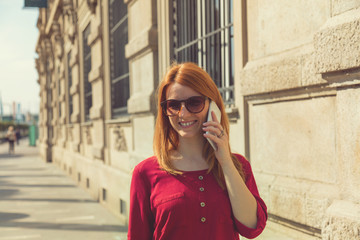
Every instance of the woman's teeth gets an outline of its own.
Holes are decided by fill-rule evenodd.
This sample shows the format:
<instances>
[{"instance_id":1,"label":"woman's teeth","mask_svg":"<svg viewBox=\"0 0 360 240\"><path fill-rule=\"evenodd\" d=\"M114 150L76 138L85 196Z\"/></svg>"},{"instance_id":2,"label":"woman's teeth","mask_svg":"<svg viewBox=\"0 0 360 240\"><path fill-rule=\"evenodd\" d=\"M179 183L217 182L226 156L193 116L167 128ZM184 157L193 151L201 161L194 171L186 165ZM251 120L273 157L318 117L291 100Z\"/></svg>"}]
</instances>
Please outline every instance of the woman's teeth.
<instances>
[{"instance_id":1,"label":"woman's teeth","mask_svg":"<svg viewBox=\"0 0 360 240\"><path fill-rule=\"evenodd\" d=\"M186 127L191 125L195 123L195 121L191 121L193 122L179 122L180 125Z\"/></svg>"}]
</instances>

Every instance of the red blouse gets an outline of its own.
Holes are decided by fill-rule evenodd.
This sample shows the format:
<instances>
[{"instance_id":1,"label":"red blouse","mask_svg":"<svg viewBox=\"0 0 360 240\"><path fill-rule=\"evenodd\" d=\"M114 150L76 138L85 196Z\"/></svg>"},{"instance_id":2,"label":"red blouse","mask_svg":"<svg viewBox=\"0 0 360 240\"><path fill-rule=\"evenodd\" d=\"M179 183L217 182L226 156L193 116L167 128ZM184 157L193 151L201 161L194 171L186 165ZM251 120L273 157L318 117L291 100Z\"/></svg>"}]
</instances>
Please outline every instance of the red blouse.
<instances>
[{"instance_id":1,"label":"red blouse","mask_svg":"<svg viewBox=\"0 0 360 240\"><path fill-rule=\"evenodd\" d=\"M239 239L239 234L247 238L254 238L262 232L265 226L267 218L267 207L259 195L255 180L249 163L245 158L240 155L236 155L239 160L242 164L246 177L246 185L257 201L257 225L255 229L249 228L244 225L235 218L232 213L230 200L226 191L221 188L212 174L207 174L207 170L193 171L187 171L180 175L174 176L160 169L156 157L151 157L143 161L136 166L133 173L130 192L130 213L128 233L128 240L193 240L213 240L234 240Z\"/></svg>"}]
</instances>

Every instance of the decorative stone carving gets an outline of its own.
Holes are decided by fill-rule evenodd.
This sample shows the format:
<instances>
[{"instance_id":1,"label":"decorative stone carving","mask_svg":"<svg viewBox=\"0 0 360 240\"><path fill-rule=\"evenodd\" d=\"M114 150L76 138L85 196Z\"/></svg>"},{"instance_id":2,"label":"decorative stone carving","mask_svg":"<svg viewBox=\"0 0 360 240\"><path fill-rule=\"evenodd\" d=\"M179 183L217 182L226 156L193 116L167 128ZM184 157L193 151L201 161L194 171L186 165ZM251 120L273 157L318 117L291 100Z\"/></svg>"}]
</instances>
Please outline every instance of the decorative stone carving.
<instances>
[{"instance_id":1,"label":"decorative stone carving","mask_svg":"<svg viewBox=\"0 0 360 240\"><path fill-rule=\"evenodd\" d=\"M47 55L52 55L52 46L51 42L49 38L45 38L43 42L44 42L44 46L46 54Z\"/></svg>"},{"instance_id":2,"label":"decorative stone carving","mask_svg":"<svg viewBox=\"0 0 360 240\"><path fill-rule=\"evenodd\" d=\"M69 26L66 33L70 41L73 43L76 35L76 27L77 17L76 12L73 7L73 1L71 0L63 0L63 12L68 18Z\"/></svg>"},{"instance_id":3,"label":"decorative stone carving","mask_svg":"<svg viewBox=\"0 0 360 240\"><path fill-rule=\"evenodd\" d=\"M89 146L90 145L92 144L92 140L90 131L90 127L86 127L84 130L85 132L86 142Z\"/></svg>"},{"instance_id":4,"label":"decorative stone carving","mask_svg":"<svg viewBox=\"0 0 360 240\"><path fill-rule=\"evenodd\" d=\"M126 142L125 135L123 128L119 127L116 127L114 131L115 137L115 142L114 146L117 151L128 151Z\"/></svg>"},{"instance_id":5,"label":"decorative stone carving","mask_svg":"<svg viewBox=\"0 0 360 240\"><path fill-rule=\"evenodd\" d=\"M97 1L98 0L87 0L87 4L92 14L94 14L96 9Z\"/></svg>"},{"instance_id":6,"label":"decorative stone carving","mask_svg":"<svg viewBox=\"0 0 360 240\"><path fill-rule=\"evenodd\" d=\"M61 34L60 24L58 23L53 23L52 28L53 33L55 42L53 43L55 44L54 49L55 57L59 59L61 59L63 54L63 42Z\"/></svg>"}]
</instances>

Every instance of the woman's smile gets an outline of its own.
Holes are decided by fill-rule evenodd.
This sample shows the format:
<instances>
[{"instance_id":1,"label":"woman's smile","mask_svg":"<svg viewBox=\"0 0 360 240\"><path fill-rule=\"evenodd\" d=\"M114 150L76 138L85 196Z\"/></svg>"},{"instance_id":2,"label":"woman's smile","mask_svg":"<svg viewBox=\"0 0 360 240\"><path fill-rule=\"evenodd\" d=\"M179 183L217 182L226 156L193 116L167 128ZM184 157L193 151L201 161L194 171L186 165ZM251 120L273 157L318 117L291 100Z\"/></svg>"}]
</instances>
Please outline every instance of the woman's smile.
<instances>
[{"instance_id":1,"label":"woman's smile","mask_svg":"<svg viewBox=\"0 0 360 240\"><path fill-rule=\"evenodd\" d=\"M198 120L193 120L195 121L180 121L179 124L182 128L188 128L194 125L197 121Z\"/></svg>"}]
</instances>

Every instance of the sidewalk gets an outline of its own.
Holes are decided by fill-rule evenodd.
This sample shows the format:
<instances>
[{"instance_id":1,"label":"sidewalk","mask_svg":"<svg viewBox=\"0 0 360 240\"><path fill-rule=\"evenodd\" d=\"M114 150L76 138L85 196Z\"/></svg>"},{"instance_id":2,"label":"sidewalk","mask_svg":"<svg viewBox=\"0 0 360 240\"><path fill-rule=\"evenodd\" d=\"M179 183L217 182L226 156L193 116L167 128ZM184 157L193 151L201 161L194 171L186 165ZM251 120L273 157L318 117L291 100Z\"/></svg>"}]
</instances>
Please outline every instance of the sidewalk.
<instances>
[{"instance_id":1,"label":"sidewalk","mask_svg":"<svg viewBox=\"0 0 360 240\"><path fill-rule=\"evenodd\" d=\"M107 239L122 240L126 239L126 234L127 228L120 225L120 221L107 210L97 202L93 200L86 191L76 186L73 181L54 165L42 161L39 156L37 147L28 147L28 139L23 139L19 145L15 145L15 155L8 155L8 143L0 144L0 240L34 239L49 240L100 240Z\"/></svg>"}]
</instances>

